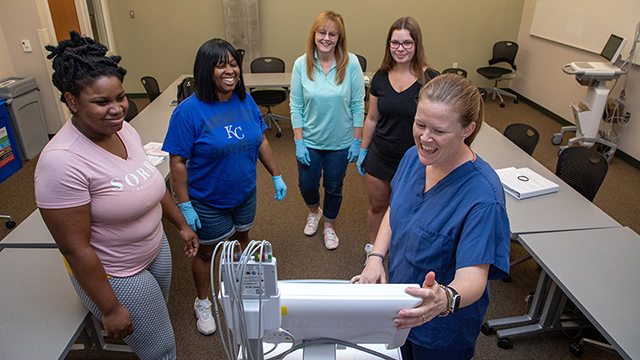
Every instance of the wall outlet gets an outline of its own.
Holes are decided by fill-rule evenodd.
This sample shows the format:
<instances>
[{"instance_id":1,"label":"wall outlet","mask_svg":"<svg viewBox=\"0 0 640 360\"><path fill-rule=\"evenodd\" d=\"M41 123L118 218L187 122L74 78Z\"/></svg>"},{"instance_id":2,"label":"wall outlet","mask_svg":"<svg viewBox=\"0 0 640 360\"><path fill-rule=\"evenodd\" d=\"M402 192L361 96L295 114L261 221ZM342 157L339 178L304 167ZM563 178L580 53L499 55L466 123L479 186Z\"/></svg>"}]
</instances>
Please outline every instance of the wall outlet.
<instances>
[{"instance_id":1,"label":"wall outlet","mask_svg":"<svg viewBox=\"0 0 640 360\"><path fill-rule=\"evenodd\" d=\"M458 62L453 62L453 66L451 67L455 68L458 68Z\"/></svg>"},{"instance_id":2,"label":"wall outlet","mask_svg":"<svg viewBox=\"0 0 640 360\"><path fill-rule=\"evenodd\" d=\"M134 10L130 10L129 13L130 18L133 19L135 18L135 14Z\"/></svg>"},{"instance_id":3,"label":"wall outlet","mask_svg":"<svg viewBox=\"0 0 640 360\"><path fill-rule=\"evenodd\" d=\"M23 46L23 51L26 53L31 53L32 51L31 45L29 40L21 40L22 48Z\"/></svg>"}]
</instances>

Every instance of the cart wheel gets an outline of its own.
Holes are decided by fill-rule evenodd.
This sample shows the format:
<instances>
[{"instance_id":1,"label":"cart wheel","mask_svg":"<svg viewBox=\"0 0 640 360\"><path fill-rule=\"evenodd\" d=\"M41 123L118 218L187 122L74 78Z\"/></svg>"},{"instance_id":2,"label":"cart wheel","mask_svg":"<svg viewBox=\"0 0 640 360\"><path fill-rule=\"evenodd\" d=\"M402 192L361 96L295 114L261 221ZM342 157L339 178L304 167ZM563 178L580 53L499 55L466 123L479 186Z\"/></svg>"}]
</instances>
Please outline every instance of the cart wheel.
<instances>
[{"instance_id":1,"label":"cart wheel","mask_svg":"<svg viewBox=\"0 0 640 360\"><path fill-rule=\"evenodd\" d=\"M16 226L16 222L12 220L10 220L5 223L5 224L8 229L10 229Z\"/></svg>"},{"instance_id":2,"label":"cart wheel","mask_svg":"<svg viewBox=\"0 0 640 360\"><path fill-rule=\"evenodd\" d=\"M500 107L503 108L505 107L505 104L504 103L500 103Z\"/></svg>"},{"instance_id":3,"label":"cart wheel","mask_svg":"<svg viewBox=\"0 0 640 360\"><path fill-rule=\"evenodd\" d=\"M281 132L277 132L276 137L279 138L283 135L282 134Z\"/></svg>"},{"instance_id":4,"label":"cart wheel","mask_svg":"<svg viewBox=\"0 0 640 360\"><path fill-rule=\"evenodd\" d=\"M577 342L575 342L569 346L569 349L575 356L580 357L584 352L584 347Z\"/></svg>"},{"instance_id":5,"label":"cart wheel","mask_svg":"<svg viewBox=\"0 0 640 360\"><path fill-rule=\"evenodd\" d=\"M552 138L551 141L553 145L560 145L562 142L563 138L563 134L561 133L555 133Z\"/></svg>"},{"instance_id":6,"label":"cart wheel","mask_svg":"<svg viewBox=\"0 0 640 360\"><path fill-rule=\"evenodd\" d=\"M604 153L604 156L608 163L610 163L612 160L614 156L615 152L613 151L608 151Z\"/></svg>"},{"instance_id":7,"label":"cart wheel","mask_svg":"<svg viewBox=\"0 0 640 360\"><path fill-rule=\"evenodd\" d=\"M519 102L519 101L517 98L512 101L516 104L520 103Z\"/></svg>"},{"instance_id":8,"label":"cart wheel","mask_svg":"<svg viewBox=\"0 0 640 360\"><path fill-rule=\"evenodd\" d=\"M499 347L506 350L511 349L513 346L512 342L507 338L501 338L503 339L498 339L498 347Z\"/></svg>"},{"instance_id":9,"label":"cart wheel","mask_svg":"<svg viewBox=\"0 0 640 360\"><path fill-rule=\"evenodd\" d=\"M490 327L486 321L482 326L481 328L481 332L485 335L489 336L490 335L494 332L494 330L491 326Z\"/></svg>"}]
</instances>

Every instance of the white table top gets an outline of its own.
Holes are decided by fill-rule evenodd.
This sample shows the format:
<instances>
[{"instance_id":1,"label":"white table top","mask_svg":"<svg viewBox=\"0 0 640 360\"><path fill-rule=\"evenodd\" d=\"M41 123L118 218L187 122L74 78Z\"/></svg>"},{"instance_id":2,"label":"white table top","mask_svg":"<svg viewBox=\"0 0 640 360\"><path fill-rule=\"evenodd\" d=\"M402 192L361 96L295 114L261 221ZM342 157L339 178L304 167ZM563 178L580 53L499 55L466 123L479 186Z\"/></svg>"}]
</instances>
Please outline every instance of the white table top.
<instances>
[{"instance_id":1,"label":"white table top","mask_svg":"<svg viewBox=\"0 0 640 360\"><path fill-rule=\"evenodd\" d=\"M640 310L636 302L640 297L640 262L637 257L640 252L640 236L627 227L538 234L525 234L519 236L519 241L552 279L625 359L640 359Z\"/></svg>"},{"instance_id":2,"label":"white table top","mask_svg":"<svg viewBox=\"0 0 640 360\"><path fill-rule=\"evenodd\" d=\"M62 257L57 249L4 249L0 255L0 359L53 359L64 358L83 327L84 322L89 313L80 300L72 286ZM15 235L15 231L7 236Z\"/></svg>"},{"instance_id":3,"label":"white table top","mask_svg":"<svg viewBox=\"0 0 640 360\"><path fill-rule=\"evenodd\" d=\"M257 88L266 87L289 87L291 82L291 73L243 73L243 77L245 85L245 87Z\"/></svg>"},{"instance_id":4,"label":"white table top","mask_svg":"<svg viewBox=\"0 0 640 360\"><path fill-rule=\"evenodd\" d=\"M0 242L0 248L4 247L9 248L21 247L24 248L28 247L45 248L58 248L54 240L50 234L42 218L39 210L36 210L23 221L7 236Z\"/></svg>"},{"instance_id":5,"label":"white table top","mask_svg":"<svg viewBox=\"0 0 640 360\"><path fill-rule=\"evenodd\" d=\"M576 230L596 228L618 227L621 225L542 165L492 127L484 124L471 147L480 157L486 161L495 169L499 169L512 166L518 168L527 167L560 186L559 191L555 193L519 200L510 195L506 194L506 200L507 212L509 216L512 238L516 238L519 234L558 231Z\"/></svg>"}]
</instances>

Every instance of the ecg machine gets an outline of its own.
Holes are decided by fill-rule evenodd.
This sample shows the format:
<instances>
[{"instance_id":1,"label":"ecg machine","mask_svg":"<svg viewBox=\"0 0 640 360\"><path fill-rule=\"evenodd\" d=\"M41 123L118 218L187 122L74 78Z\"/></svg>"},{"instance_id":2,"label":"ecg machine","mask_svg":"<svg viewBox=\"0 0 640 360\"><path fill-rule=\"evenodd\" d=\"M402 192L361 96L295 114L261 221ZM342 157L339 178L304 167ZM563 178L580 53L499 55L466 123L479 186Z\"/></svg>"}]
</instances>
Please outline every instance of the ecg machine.
<instances>
[{"instance_id":1,"label":"ecg machine","mask_svg":"<svg viewBox=\"0 0 640 360\"><path fill-rule=\"evenodd\" d=\"M617 79L626 72L616 65L621 56L621 52L627 40L619 36L612 34L599 55L609 62L574 62L564 65L562 69L566 74L574 75L578 83L588 87L585 99L578 104L571 104L574 115L576 125L562 127L560 132L553 134L552 141L553 145L561 145L565 131L576 131L576 136L570 139L567 145L560 146L559 153L571 146L576 142L585 147L590 147L596 143L601 144L607 149L604 154L607 161L611 161L617 148L616 144L599 137L600 124L608 98L610 89L605 86L607 81Z\"/></svg>"}]
</instances>

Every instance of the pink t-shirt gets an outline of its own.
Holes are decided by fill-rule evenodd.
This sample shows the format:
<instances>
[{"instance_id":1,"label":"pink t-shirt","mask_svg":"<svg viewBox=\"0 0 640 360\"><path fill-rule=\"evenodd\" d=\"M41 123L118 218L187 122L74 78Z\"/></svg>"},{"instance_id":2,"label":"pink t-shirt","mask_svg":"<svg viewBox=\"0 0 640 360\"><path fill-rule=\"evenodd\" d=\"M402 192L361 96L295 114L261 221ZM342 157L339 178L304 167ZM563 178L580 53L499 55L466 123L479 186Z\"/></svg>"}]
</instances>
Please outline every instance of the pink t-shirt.
<instances>
[{"instance_id":1,"label":"pink t-shirt","mask_svg":"<svg viewBox=\"0 0 640 360\"><path fill-rule=\"evenodd\" d=\"M71 122L67 122L42 151L35 172L35 190L37 207L47 209L59 209L91 204L91 235L90 244L101 261L107 274L118 277L130 276L140 271L150 263L159 252L163 233L161 200L165 193L165 183L161 174L147 157L138 134L127 122L118 133L127 151L127 160L123 159L103 149L81 134Z\"/></svg>"}]
</instances>

